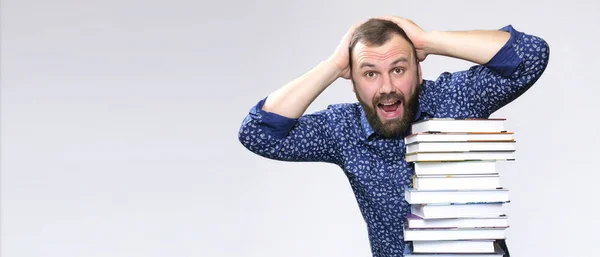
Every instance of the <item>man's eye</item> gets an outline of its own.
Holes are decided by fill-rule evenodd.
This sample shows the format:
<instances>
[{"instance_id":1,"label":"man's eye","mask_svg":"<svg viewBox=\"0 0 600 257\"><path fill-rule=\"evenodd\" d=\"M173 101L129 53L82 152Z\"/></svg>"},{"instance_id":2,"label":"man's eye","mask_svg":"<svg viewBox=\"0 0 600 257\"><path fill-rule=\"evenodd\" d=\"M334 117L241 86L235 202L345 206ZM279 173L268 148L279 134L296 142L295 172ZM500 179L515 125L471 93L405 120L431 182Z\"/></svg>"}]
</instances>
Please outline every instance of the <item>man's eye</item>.
<instances>
[{"instance_id":1,"label":"man's eye","mask_svg":"<svg viewBox=\"0 0 600 257\"><path fill-rule=\"evenodd\" d=\"M399 74L403 73L404 69L402 68L395 68L394 71L394 73Z\"/></svg>"},{"instance_id":2,"label":"man's eye","mask_svg":"<svg viewBox=\"0 0 600 257\"><path fill-rule=\"evenodd\" d=\"M369 71L365 73L366 78L367 77L371 77L375 76L375 72Z\"/></svg>"}]
</instances>

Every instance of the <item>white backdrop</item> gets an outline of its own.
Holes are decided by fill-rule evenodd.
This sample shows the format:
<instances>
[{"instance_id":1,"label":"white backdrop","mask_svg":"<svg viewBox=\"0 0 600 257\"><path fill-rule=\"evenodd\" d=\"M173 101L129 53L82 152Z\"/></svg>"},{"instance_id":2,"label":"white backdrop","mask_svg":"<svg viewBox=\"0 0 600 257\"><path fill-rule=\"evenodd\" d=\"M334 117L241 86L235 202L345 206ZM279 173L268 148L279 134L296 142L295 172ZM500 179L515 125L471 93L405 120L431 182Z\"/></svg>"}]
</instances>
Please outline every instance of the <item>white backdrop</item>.
<instances>
[{"instance_id":1,"label":"white backdrop","mask_svg":"<svg viewBox=\"0 0 600 257\"><path fill-rule=\"evenodd\" d=\"M503 184L510 189L508 244L513 256L589 256L596 252L597 220L598 172L596 164L600 140L597 117L599 88L599 5L597 1L308 1L143 1L129 0L75 1L5 0L1 7L1 257L58 256L370 256L367 232L352 191L342 171L334 165L315 163L286 163L264 159L247 151L238 143L237 132L244 116L258 100L328 57L351 24L370 17L389 14L408 17L427 30L497 29L511 23L516 29L545 38L550 46L550 64L537 84L517 100L492 115L506 118L517 139L517 161L500 165ZM355 101L349 82L337 81L317 99L308 112L324 108L330 103ZM431 55L422 65L425 79L434 79L442 72L468 68L470 63Z\"/></svg>"}]
</instances>

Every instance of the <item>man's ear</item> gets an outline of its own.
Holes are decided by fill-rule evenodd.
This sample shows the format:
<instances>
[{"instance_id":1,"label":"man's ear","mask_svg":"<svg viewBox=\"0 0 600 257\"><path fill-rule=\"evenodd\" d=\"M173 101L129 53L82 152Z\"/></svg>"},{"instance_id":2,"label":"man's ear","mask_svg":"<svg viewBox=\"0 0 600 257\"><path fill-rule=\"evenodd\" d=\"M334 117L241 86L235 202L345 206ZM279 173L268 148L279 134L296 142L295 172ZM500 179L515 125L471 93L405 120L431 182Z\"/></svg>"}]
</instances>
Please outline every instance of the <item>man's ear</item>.
<instances>
[{"instance_id":1,"label":"man's ear","mask_svg":"<svg viewBox=\"0 0 600 257\"><path fill-rule=\"evenodd\" d=\"M354 93L356 93L355 88L355 83L352 77L352 75L350 72L350 79L352 91Z\"/></svg>"},{"instance_id":2,"label":"man's ear","mask_svg":"<svg viewBox=\"0 0 600 257\"><path fill-rule=\"evenodd\" d=\"M350 64L349 71L349 79L351 83L352 91L354 93L356 93L355 88L355 84L353 78L352 70L352 66Z\"/></svg>"},{"instance_id":3,"label":"man's ear","mask_svg":"<svg viewBox=\"0 0 600 257\"><path fill-rule=\"evenodd\" d=\"M418 73L419 81L419 85L422 84L423 81L422 76L420 62L418 62L417 65Z\"/></svg>"}]
</instances>

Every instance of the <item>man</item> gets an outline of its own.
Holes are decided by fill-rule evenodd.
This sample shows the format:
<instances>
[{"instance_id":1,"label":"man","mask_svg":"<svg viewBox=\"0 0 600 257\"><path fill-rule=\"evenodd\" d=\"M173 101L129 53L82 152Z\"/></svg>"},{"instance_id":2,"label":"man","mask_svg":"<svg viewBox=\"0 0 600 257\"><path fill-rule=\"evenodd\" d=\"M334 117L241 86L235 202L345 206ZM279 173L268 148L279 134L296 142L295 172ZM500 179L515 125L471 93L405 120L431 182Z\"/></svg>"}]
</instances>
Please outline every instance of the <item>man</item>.
<instances>
[{"instance_id":1,"label":"man","mask_svg":"<svg viewBox=\"0 0 600 257\"><path fill-rule=\"evenodd\" d=\"M239 140L249 150L264 157L278 160L328 162L340 166L348 178L367 226L373 256L403 256L404 246L402 227L410 206L404 199L404 188L410 186L414 167L405 161L404 136L410 134L410 126L414 121L436 117L462 117L485 118L521 95L538 80L547 66L549 51L547 43L541 38L520 32L510 26L497 30L485 30L438 32L426 32L408 19L397 17L380 17L351 27L341 41L334 54L309 71L269 95L250 110L239 131ZM358 103L330 105L326 110L304 115L307 108L319 94L338 78L351 79ZM430 53L466 60L477 64L467 70L453 73L445 72L434 81L422 80L420 64Z\"/></svg>"}]
</instances>

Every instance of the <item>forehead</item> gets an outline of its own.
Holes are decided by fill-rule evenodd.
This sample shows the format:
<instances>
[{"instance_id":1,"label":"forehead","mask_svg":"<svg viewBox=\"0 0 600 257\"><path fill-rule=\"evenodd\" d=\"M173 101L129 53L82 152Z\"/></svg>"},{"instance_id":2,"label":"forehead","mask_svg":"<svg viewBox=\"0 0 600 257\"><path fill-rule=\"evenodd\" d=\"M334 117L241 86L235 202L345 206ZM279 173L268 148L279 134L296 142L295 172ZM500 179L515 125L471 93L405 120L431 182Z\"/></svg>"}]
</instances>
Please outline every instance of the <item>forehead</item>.
<instances>
[{"instance_id":1,"label":"forehead","mask_svg":"<svg viewBox=\"0 0 600 257\"><path fill-rule=\"evenodd\" d=\"M366 61L383 61L400 57L404 57L409 60L413 60L413 49L411 44L405 39L398 35L393 35L386 43L380 46L371 46L367 45L362 42L358 42L355 46L353 50L353 62L358 63Z\"/></svg>"}]
</instances>

